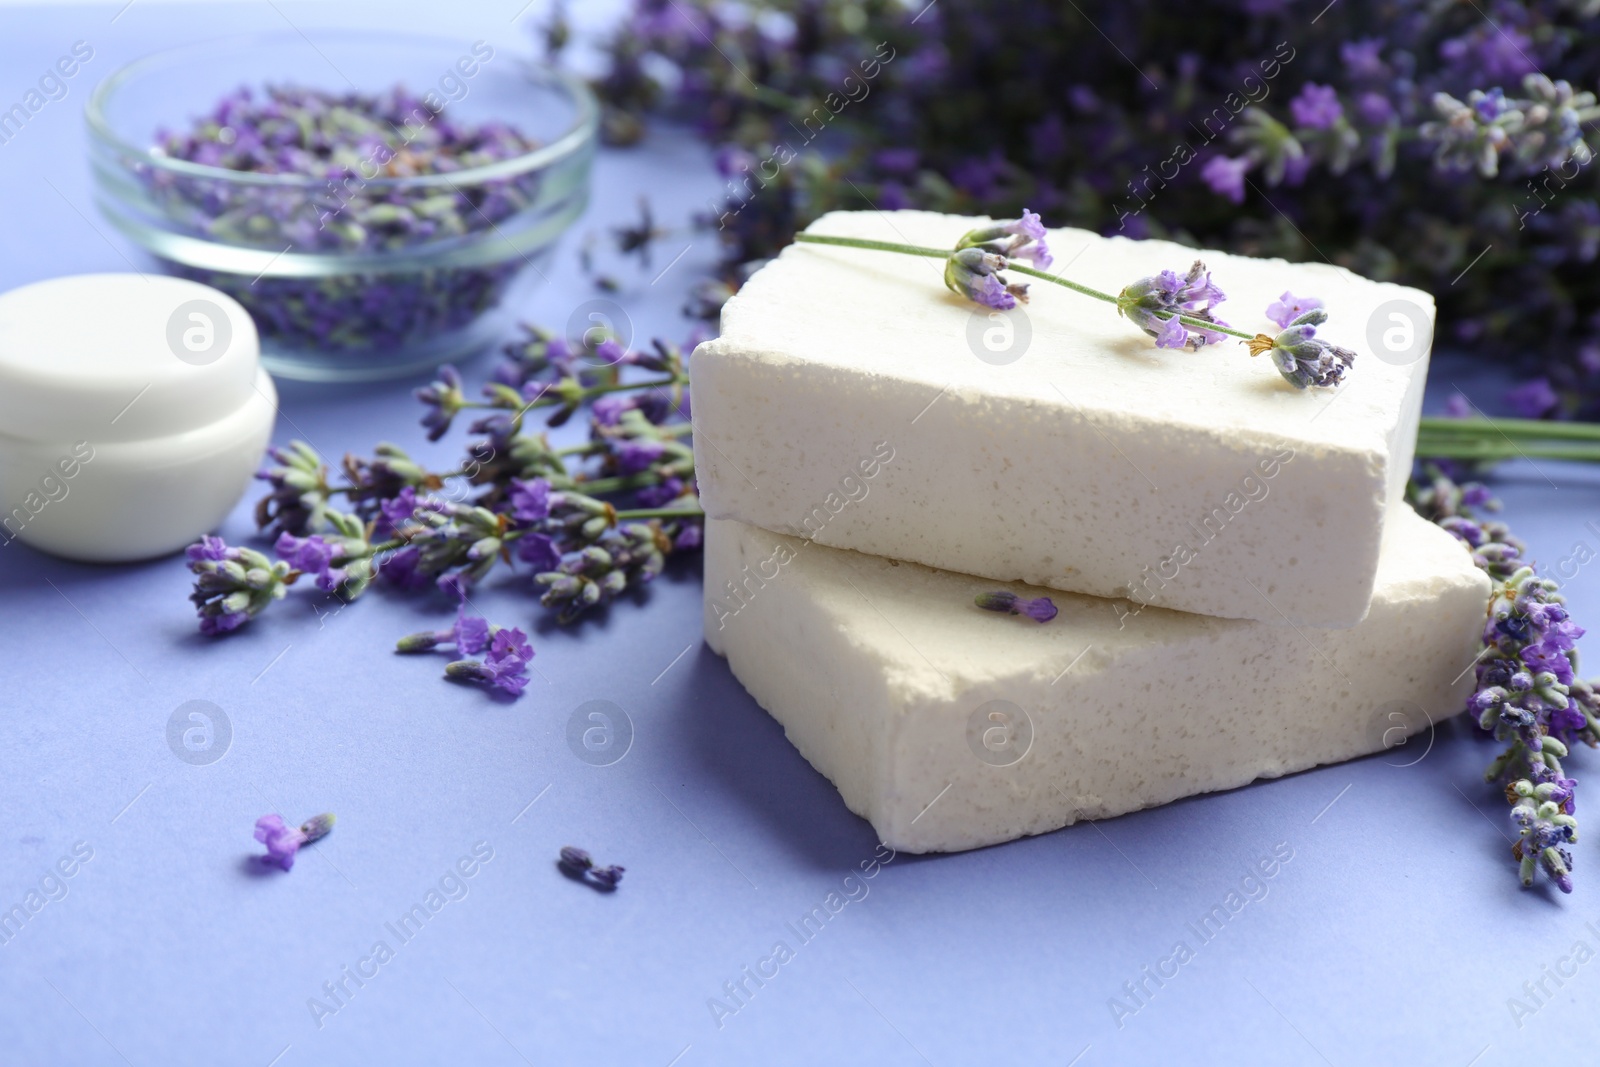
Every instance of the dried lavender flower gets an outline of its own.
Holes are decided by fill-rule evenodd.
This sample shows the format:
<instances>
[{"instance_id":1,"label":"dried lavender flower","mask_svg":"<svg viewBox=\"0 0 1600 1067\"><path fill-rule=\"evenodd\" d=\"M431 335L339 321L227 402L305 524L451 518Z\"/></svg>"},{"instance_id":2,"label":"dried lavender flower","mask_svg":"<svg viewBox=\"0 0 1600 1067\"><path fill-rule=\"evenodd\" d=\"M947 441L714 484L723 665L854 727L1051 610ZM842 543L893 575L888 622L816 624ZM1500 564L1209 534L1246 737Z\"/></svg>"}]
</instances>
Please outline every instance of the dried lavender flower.
<instances>
[{"instance_id":1,"label":"dried lavender flower","mask_svg":"<svg viewBox=\"0 0 1600 1067\"><path fill-rule=\"evenodd\" d=\"M282 599L297 576L286 562L273 562L260 552L248 548L228 546L220 537L207 535L185 550L189 568L197 577L190 598L196 605L202 633L214 636L234 630L253 618L275 600Z\"/></svg>"},{"instance_id":2,"label":"dried lavender flower","mask_svg":"<svg viewBox=\"0 0 1600 1067\"><path fill-rule=\"evenodd\" d=\"M1260 334L1246 343L1254 356L1269 351L1275 365L1285 380L1299 389L1337 386L1354 363L1355 352L1316 338L1316 327L1328 319L1327 313L1319 307L1312 307L1289 322L1285 329L1274 336Z\"/></svg>"},{"instance_id":3,"label":"dried lavender flower","mask_svg":"<svg viewBox=\"0 0 1600 1067\"><path fill-rule=\"evenodd\" d=\"M267 846L266 860L277 863L285 872L292 869L296 853L301 847L319 840L331 831L335 818L330 812L314 817L297 828L288 826L279 814L264 815L255 823L254 838Z\"/></svg>"},{"instance_id":4,"label":"dried lavender flower","mask_svg":"<svg viewBox=\"0 0 1600 1067\"><path fill-rule=\"evenodd\" d=\"M1013 615L1025 615L1040 623L1045 623L1056 617L1058 611L1050 597L1028 598L1006 591L992 591L978 594L975 598L975 605L985 610L1006 613Z\"/></svg>"},{"instance_id":5,"label":"dried lavender flower","mask_svg":"<svg viewBox=\"0 0 1600 1067\"><path fill-rule=\"evenodd\" d=\"M1117 310L1155 340L1157 347L1172 348L1190 347L1197 350L1204 345L1221 340L1221 335L1202 326L1190 326L1181 321L1182 316L1226 326L1213 312L1214 307L1226 299L1225 294L1212 282L1210 273L1201 261L1196 260L1185 275L1166 270L1157 275L1141 279L1123 288L1117 298Z\"/></svg>"},{"instance_id":6,"label":"dried lavender flower","mask_svg":"<svg viewBox=\"0 0 1600 1067\"><path fill-rule=\"evenodd\" d=\"M596 867L588 851L572 846L563 846L559 852L558 866L571 877L581 880L598 889L613 892L622 879L625 868L621 866Z\"/></svg>"}]
</instances>

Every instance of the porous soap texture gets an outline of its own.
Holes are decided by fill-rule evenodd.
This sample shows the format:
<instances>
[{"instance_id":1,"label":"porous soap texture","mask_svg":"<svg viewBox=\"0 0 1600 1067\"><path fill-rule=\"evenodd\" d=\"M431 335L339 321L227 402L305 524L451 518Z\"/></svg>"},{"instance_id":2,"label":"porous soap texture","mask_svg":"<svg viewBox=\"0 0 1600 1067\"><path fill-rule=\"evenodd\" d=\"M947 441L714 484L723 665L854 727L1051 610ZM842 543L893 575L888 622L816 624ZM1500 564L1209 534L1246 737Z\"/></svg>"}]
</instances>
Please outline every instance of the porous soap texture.
<instances>
[{"instance_id":1,"label":"porous soap texture","mask_svg":"<svg viewBox=\"0 0 1600 1067\"><path fill-rule=\"evenodd\" d=\"M1035 279L1030 303L1006 317L946 291L939 259L796 243L753 276L723 310L721 336L698 347L692 361L697 478L707 513L838 547L974 574L1215 616L1332 627L1353 626L1367 613L1386 517L1400 504L1413 455L1434 307L1429 295L1322 264L1295 264L1057 229L1048 239L1064 276L1112 293L1139 278L1203 259L1228 297L1217 314L1242 330L1277 332L1264 310L1287 291L1324 300L1331 319L1317 334L1359 353L1346 382L1333 390L1297 390L1233 338L1198 350L1162 350L1107 304ZM846 212L823 216L810 231L945 248L985 220L919 212ZM1377 358L1368 340L1374 322L1393 343L1420 337L1413 356ZM862 479L857 464L879 444L895 456L873 479Z\"/></svg>"},{"instance_id":2,"label":"porous soap texture","mask_svg":"<svg viewBox=\"0 0 1600 1067\"><path fill-rule=\"evenodd\" d=\"M1459 541L1402 505L1392 519L1369 616L1357 627L1326 631L1152 609L1130 616L1110 601L1074 594L1051 593L1060 613L1048 624L977 609L972 598L996 585L983 579L823 546L731 521L709 521L705 541L705 634L755 700L782 724L789 739L892 848L911 852L954 851L979 847L1388 749L1391 763L1414 762L1432 741L1432 726L1461 710L1468 692L1490 585ZM1013 584L1015 593L1037 597L1047 590Z\"/></svg>"}]
</instances>

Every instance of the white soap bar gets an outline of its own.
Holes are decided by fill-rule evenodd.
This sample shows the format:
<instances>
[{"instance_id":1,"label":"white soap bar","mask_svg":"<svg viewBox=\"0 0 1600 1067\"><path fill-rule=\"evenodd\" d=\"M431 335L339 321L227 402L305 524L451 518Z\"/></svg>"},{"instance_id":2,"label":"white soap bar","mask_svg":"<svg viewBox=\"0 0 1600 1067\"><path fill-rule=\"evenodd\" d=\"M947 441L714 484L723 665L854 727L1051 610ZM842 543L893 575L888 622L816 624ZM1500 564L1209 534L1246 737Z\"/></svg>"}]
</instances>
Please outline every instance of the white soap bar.
<instances>
[{"instance_id":1,"label":"white soap bar","mask_svg":"<svg viewBox=\"0 0 1600 1067\"><path fill-rule=\"evenodd\" d=\"M1386 513L1400 501L1413 456L1433 313L1432 299L1420 291L1369 281L1336 267L1199 252L1228 296L1218 314L1241 329L1275 331L1264 310L1286 290L1324 300L1331 318L1318 335L1360 353L1339 389L1298 391L1233 339L1196 351L1159 349L1110 306L1038 280L1019 319L1000 320L943 288L940 261L875 251L796 244L758 272L724 308L721 338L700 345L692 360L698 488L708 513L837 546L959 571L1211 615L1321 626L1352 626L1366 614ZM1198 254L1179 245L1059 230L1049 236L1059 272L1108 292L1163 269L1185 270ZM827 214L811 231L946 248L981 221L921 212ZM1386 324L1389 345L1408 340L1392 314L1405 316L1417 348L1406 364L1379 360L1369 344L1369 321ZM873 478L862 478L859 465L879 444L894 455Z\"/></svg>"},{"instance_id":2,"label":"white soap bar","mask_svg":"<svg viewBox=\"0 0 1600 1067\"><path fill-rule=\"evenodd\" d=\"M1050 593L1061 613L1048 624L977 609L973 597L996 586L982 579L817 545L732 521L709 521L705 541L705 634L749 693L783 725L790 740L891 847L908 852L953 851L979 847L1391 748L1391 762L1411 762L1431 743L1431 725L1462 710L1490 585L1458 542L1402 505L1393 518L1368 619L1352 629L1318 630L1149 609L1125 621L1110 601L1074 594ZM1010 591L1036 597L1046 590L1015 584Z\"/></svg>"}]
</instances>

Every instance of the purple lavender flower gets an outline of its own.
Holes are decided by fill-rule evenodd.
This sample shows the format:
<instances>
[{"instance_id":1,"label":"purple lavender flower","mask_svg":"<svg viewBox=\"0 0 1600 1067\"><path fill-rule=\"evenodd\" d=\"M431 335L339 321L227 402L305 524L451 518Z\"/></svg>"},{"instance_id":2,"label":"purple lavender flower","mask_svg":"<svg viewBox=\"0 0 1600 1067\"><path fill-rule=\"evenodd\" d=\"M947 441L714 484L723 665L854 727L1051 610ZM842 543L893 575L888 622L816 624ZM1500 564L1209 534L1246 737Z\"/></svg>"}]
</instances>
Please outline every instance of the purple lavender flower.
<instances>
[{"instance_id":1,"label":"purple lavender flower","mask_svg":"<svg viewBox=\"0 0 1600 1067\"><path fill-rule=\"evenodd\" d=\"M1307 82L1297 96L1291 100L1289 107L1294 120L1299 126L1309 129L1322 130L1330 128L1343 119L1343 108L1339 101L1337 91L1330 86Z\"/></svg>"},{"instance_id":2,"label":"purple lavender flower","mask_svg":"<svg viewBox=\"0 0 1600 1067\"><path fill-rule=\"evenodd\" d=\"M395 497L379 500L379 520L375 529L376 536L391 537L412 518L417 509L418 501L415 489L408 485L401 488Z\"/></svg>"},{"instance_id":3,"label":"purple lavender flower","mask_svg":"<svg viewBox=\"0 0 1600 1067\"><path fill-rule=\"evenodd\" d=\"M254 838L267 846L266 859L279 865L285 871L292 869L296 853L303 846L319 840L330 832L335 819L330 812L312 818L299 827L288 826L279 814L264 815L255 823Z\"/></svg>"},{"instance_id":4,"label":"purple lavender flower","mask_svg":"<svg viewBox=\"0 0 1600 1067\"><path fill-rule=\"evenodd\" d=\"M285 533L278 538L274 546L276 553L294 569L315 576L326 575L336 552L335 548L319 535L313 535L301 538Z\"/></svg>"},{"instance_id":5,"label":"purple lavender flower","mask_svg":"<svg viewBox=\"0 0 1600 1067\"><path fill-rule=\"evenodd\" d=\"M429 408L422 421L422 425L428 429L428 440L437 441L447 433L455 416L468 402L462 388L463 383L460 374L454 366L447 364L438 369L438 378L432 383L415 391L416 398Z\"/></svg>"},{"instance_id":6,"label":"purple lavender flower","mask_svg":"<svg viewBox=\"0 0 1600 1067\"><path fill-rule=\"evenodd\" d=\"M318 454L305 442L296 440L283 447L273 447L267 451L268 464L255 477L270 483L272 491L258 501L255 511L257 526L262 529L273 528L281 532L302 534L325 527L330 491L327 481L327 469Z\"/></svg>"},{"instance_id":7,"label":"purple lavender flower","mask_svg":"<svg viewBox=\"0 0 1600 1067\"><path fill-rule=\"evenodd\" d=\"M1340 382L1353 364L1356 353L1316 338L1314 328L1327 320L1327 313L1320 308L1311 308L1292 320L1285 329L1274 337L1262 334L1247 342L1252 356L1270 351L1274 363L1285 380L1300 390L1311 386L1332 387Z\"/></svg>"},{"instance_id":8,"label":"purple lavender flower","mask_svg":"<svg viewBox=\"0 0 1600 1067\"><path fill-rule=\"evenodd\" d=\"M621 475L630 475L645 472L667 451L666 444L658 440L645 439L626 439L617 443L613 451L618 471Z\"/></svg>"},{"instance_id":9,"label":"purple lavender flower","mask_svg":"<svg viewBox=\"0 0 1600 1067\"><path fill-rule=\"evenodd\" d=\"M1359 40L1345 42L1340 45L1339 53L1341 61L1352 77L1363 79L1375 79L1384 77L1387 73L1387 67L1380 56L1385 42L1380 38L1367 38Z\"/></svg>"},{"instance_id":10,"label":"purple lavender flower","mask_svg":"<svg viewBox=\"0 0 1600 1067\"><path fill-rule=\"evenodd\" d=\"M614 865L603 867L593 867L587 873L590 880L600 888L607 890L614 890L621 881L625 868L619 865Z\"/></svg>"},{"instance_id":11,"label":"purple lavender flower","mask_svg":"<svg viewBox=\"0 0 1600 1067\"><path fill-rule=\"evenodd\" d=\"M1179 320L1181 316L1221 325L1227 325L1214 315L1213 308L1225 299L1225 295L1211 280L1210 273L1198 259L1184 276L1170 270L1141 279L1123 288L1117 298L1118 312L1156 340L1156 346L1164 348L1198 347L1221 340L1222 335L1199 326L1190 326Z\"/></svg>"},{"instance_id":12,"label":"purple lavender flower","mask_svg":"<svg viewBox=\"0 0 1600 1067\"><path fill-rule=\"evenodd\" d=\"M686 489L685 482L674 476L667 476L660 484L639 489L636 495L640 506L647 508L662 508L681 497Z\"/></svg>"},{"instance_id":13,"label":"purple lavender flower","mask_svg":"<svg viewBox=\"0 0 1600 1067\"><path fill-rule=\"evenodd\" d=\"M207 535L186 550L186 559L196 579L190 598L196 606L202 633L213 636L232 631L252 619L274 601L284 597L288 587L296 578L287 562L275 562L253 549L229 546L219 537Z\"/></svg>"},{"instance_id":14,"label":"purple lavender flower","mask_svg":"<svg viewBox=\"0 0 1600 1067\"><path fill-rule=\"evenodd\" d=\"M551 509L551 489L549 481L543 478L528 479L512 479L510 493L513 519L521 523L533 523L540 522L549 517Z\"/></svg>"},{"instance_id":15,"label":"purple lavender flower","mask_svg":"<svg viewBox=\"0 0 1600 1067\"><path fill-rule=\"evenodd\" d=\"M949 289L981 305L1000 310L1012 310L1019 300L1026 301L1028 286L1024 283L1008 283L997 273L1007 266L1006 257L969 247L953 253L946 261L944 280Z\"/></svg>"},{"instance_id":16,"label":"purple lavender flower","mask_svg":"<svg viewBox=\"0 0 1600 1067\"><path fill-rule=\"evenodd\" d=\"M1543 418L1558 409L1560 405L1560 396L1555 391L1547 377L1539 377L1528 381L1506 393L1506 401L1517 415L1524 418L1535 419Z\"/></svg>"},{"instance_id":17,"label":"purple lavender flower","mask_svg":"<svg viewBox=\"0 0 1600 1067\"><path fill-rule=\"evenodd\" d=\"M466 614L465 603L458 608L457 619L450 629L438 631L426 631L409 635L400 639L395 650L402 653L413 653L430 651L444 645L452 645L456 651L465 656L479 655L490 644L490 625L485 618Z\"/></svg>"},{"instance_id":18,"label":"purple lavender flower","mask_svg":"<svg viewBox=\"0 0 1600 1067\"><path fill-rule=\"evenodd\" d=\"M527 666L535 654L521 629L511 628L495 630L490 641L488 654L482 662L475 660L462 660L449 663L445 666L446 677L483 684L517 697L528 684Z\"/></svg>"},{"instance_id":19,"label":"purple lavender flower","mask_svg":"<svg viewBox=\"0 0 1600 1067\"><path fill-rule=\"evenodd\" d=\"M1246 175L1252 165L1251 160L1243 157L1235 158L1222 155L1213 155L1202 167L1200 173L1202 178L1212 191L1236 204L1242 204L1245 196Z\"/></svg>"},{"instance_id":20,"label":"purple lavender flower","mask_svg":"<svg viewBox=\"0 0 1600 1067\"><path fill-rule=\"evenodd\" d=\"M187 559L190 563L204 561L221 561L229 558L229 547L221 536L203 535L199 542L186 548L185 553Z\"/></svg>"},{"instance_id":21,"label":"purple lavender flower","mask_svg":"<svg viewBox=\"0 0 1600 1067\"><path fill-rule=\"evenodd\" d=\"M1011 310L1020 301L1027 302L1028 286L1024 283L1010 283L999 273L1008 267L1012 259L1023 257L1031 259L1036 269L1047 268L1053 260L1046 243L1047 233L1038 214L1025 209L1017 220L976 228L963 235L946 261L944 280L949 289L981 305L1001 310Z\"/></svg>"},{"instance_id":22,"label":"purple lavender flower","mask_svg":"<svg viewBox=\"0 0 1600 1067\"><path fill-rule=\"evenodd\" d=\"M421 549L416 546L406 546L388 555L382 562L380 571L392 585L400 589L415 591L429 586L432 582L431 578L420 570L422 559Z\"/></svg>"},{"instance_id":23,"label":"purple lavender flower","mask_svg":"<svg viewBox=\"0 0 1600 1067\"><path fill-rule=\"evenodd\" d=\"M563 846L559 852L558 865L568 876L578 880L583 880L598 889L606 891L613 891L621 881L625 868L618 866L596 867L591 856L586 850L572 846Z\"/></svg>"},{"instance_id":24,"label":"purple lavender flower","mask_svg":"<svg viewBox=\"0 0 1600 1067\"><path fill-rule=\"evenodd\" d=\"M1386 125L1394 119L1396 115L1393 105L1387 96L1376 92L1364 92L1357 98L1356 113L1360 119L1370 125L1377 126Z\"/></svg>"},{"instance_id":25,"label":"purple lavender flower","mask_svg":"<svg viewBox=\"0 0 1600 1067\"><path fill-rule=\"evenodd\" d=\"M634 399L626 394L610 393L596 398L591 405L591 415L602 426L615 426L626 411L633 410L635 406Z\"/></svg>"},{"instance_id":26,"label":"purple lavender flower","mask_svg":"<svg viewBox=\"0 0 1600 1067\"><path fill-rule=\"evenodd\" d=\"M526 533L517 540L517 557L522 561L531 565L535 573L554 571L561 563L561 554L555 540L548 535L541 533Z\"/></svg>"},{"instance_id":27,"label":"purple lavender flower","mask_svg":"<svg viewBox=\"0 0 1600 1067\"><path fill-rule=\"evenodd\" d=\"M1049 597L1042 597L1031 599L1006 591L992 591L978 594L975 598L975 605L985 610L1016 615L1025 615L1040 623L1045 623L1056 617L1057 609Z\"/></svg>"},{"instance_id":28,"label":"purple lavender flower","mask_svg":"<svg viewBox=\"0 0 1600 1067\"><path fill-rule=\"evenodd\" d=\"M997 255L1008 261L1020 257L1029 258L1037 269L1045 269L1054 261L1046 244L1047 232L1038 213L1024 209L1020 217L1015 220L974 229L963 235L956 245L956 250L975 248Z\"/></svg>"},{"instance_id":29,"label":"purple lavender flower","mask_svg":"<svg viewBox=\"0 0 1600 1067\"><path fill-rule=\"evenodd\" d=\"M1314 297L1297 297L1286 290L1279 299L1268 307L1266 313L1267 317L1281 328L1287 328L1291 321L1310 310L1324 307L1323 301Z\"/></svg>"}]
</instances>

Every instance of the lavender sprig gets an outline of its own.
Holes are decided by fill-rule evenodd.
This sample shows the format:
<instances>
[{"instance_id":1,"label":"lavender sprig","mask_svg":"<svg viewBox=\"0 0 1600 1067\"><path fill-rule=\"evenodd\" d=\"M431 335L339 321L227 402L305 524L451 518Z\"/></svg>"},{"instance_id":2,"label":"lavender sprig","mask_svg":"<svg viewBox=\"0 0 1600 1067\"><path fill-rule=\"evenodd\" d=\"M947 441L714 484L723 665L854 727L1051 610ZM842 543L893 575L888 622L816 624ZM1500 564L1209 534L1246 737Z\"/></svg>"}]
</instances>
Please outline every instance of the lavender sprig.
<instances>
[{"instance_id":1,"label":"lavender sprig","mask_svg":"<svg viewBox=\"0 0 1600 1067\"><path fill-rule=\"evenodd\" d=\"M249 621L303 574L320 590L350 603L380 578L403 590L443 589L458 604L497 571L523 569L542 602L564 624L654 580L670 555L699 548L703 516L696 493L687 409L687 372L680 348L664 342L633 352L608 338L581 352L531 328L477 400L468 399L463 379L449 370L420 394L430 435L442 434L466 408L484 410L458 469L430 472L396 445L381 444L372 458L345 456L342 467L346 485L330 486L328 466L302 441L274 450L262 477L273 484L257 519L271 533L279 560L208 537L189 551L202 630L223 633ZM532 653L521 630L482 630L462 613L453 627L403 638L402 652L454 644L460 656L446 667L447 676L519 693ZM558 419L588 409L591 435L586 443L558 448L524 426L529 410L556 406ZM623 381L622 371L653 375L641 381ZM347 512L328 503L342 494L350 504Z\"/></svg>"},{"instance_id":2,"label":"lavender sprig","mask_svg":"<svg viewBox=\"0 0 1600 1067\"><path fill-rule=\"evenodd\" d=\"M1507 746L1488 768L1486 780L1506 782L1506 795L1519 836L1513 848L1523 886L1530 886L1541 868L1563 892L1571 892L1573 859L1566 846L1577 839L1577 822L1573 816L1576 781L1566 775L1561 762L1574 740L1600 746L1600 710L1593 684L1576 680L1576 641L1584 632L1571 621L1555 580L1539 576L1523 559L1525 547L1502 522L1477 520L1475 508L1498 509L1481 484L1458 485L1435 466L1410 487L1409 498L1419 511L1459 539L1493 582L1483 633L1484 649L1476 664L1476 688L1466 705L1482 729Z\"/></svg>"},{"instance_id":3,"label":"lavender sprig","mask_svg":"<svg viewBox=\"0 0 1600 1067\"><path fill-rule=\"evenodd\" d=\"M945 279L948 288L981 305L1006 310L1027 299L1027 286L1008 281L1001 272L1009 269L1038 278L1112 305L1164 348L1199 348L1226 335L1241 339L1254 355L1269 351L1282 377L1297 389L1336 387L1354 362L1355 353L1315 338L1315 327L1328 319L1318 300L1307 298L1307 309L1276 335L1251 334L1235 329L1216 317L1213 310L1225 297L1198 259L1183 276L1171 270L1132 282L1115 295L1015 262L996 248L1014 251L1037 245L1043 262L1049 262L1048 250L1042 250L1044 230L1036 214L1025 211L1020 221L971 230L950 250L883 241L800 232L795 241L939 258L946 260ZM1282 300L1268 308L1268 314L1282 311Z\"/></svg>"}]
</instances>

